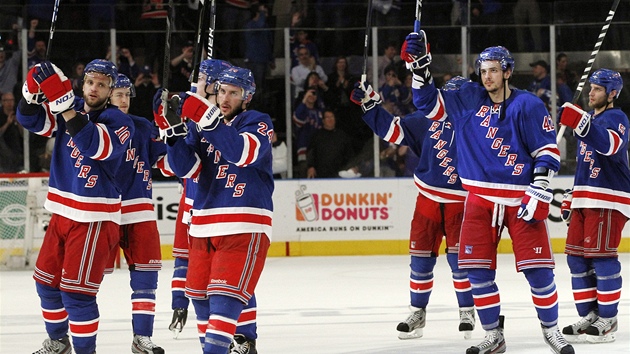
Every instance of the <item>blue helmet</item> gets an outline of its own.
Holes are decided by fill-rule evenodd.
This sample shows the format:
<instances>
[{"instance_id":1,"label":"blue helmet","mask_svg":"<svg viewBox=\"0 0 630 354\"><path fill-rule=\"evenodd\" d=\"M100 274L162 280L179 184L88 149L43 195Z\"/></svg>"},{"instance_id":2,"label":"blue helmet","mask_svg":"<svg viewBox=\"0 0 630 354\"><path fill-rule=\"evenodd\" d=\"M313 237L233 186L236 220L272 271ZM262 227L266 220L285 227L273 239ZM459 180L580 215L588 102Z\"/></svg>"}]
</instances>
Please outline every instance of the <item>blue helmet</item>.
<instances>
[{"instance_id":1,"label":"blue helmet","mask_svg":"<svg viewBox=\"0 0 630 354\"><path fill-rule=\"evenodd\" d=\"M455 76L449 80L443 85L442 89L446 91L452 91L459 90L462 85L467 82L470 82L470 80L465 78L461 76Z\"/></svg>"},{"instance_id":2,"label":"blue helmet","mask_svg":"<svg viewBox=\"0 0 630 354\"><path fill-rule=\"evenodd\" d=\"M623 81L620 73L609 69L598 69L590 76L589 81L590 83L599 85L605 87L607 96L613 90L617 91L615 98L618 98L621 91L623 87Z\"/></svg>"},{"instance_id":3,"label":"blue helmet","mask_svg":"<svg viewBox=\"0 0 630 354\"><path fill-rule=\"evenodd\" d=\"M480 53L478 57L475 62L475 71L479 76L480 70L481 62L486 61L497 61L500 63L502 71L506 71L509 67L514 70L515 63L514 59L512 55L508 49L502 46L496 46L494 47L489 47Z\"/></svg>"},{"instance_id":4,"label":"blue helmet","mask_svg":"<svg viewBox=\"0 0 630 354\"><path fill-rule=\"evenodd\" d=\"M135 97L135 88L128 77L126 75L118 73L120 74L117 75L117 79L113 87L114 89L117 88L129 88L130 90L130 95L131 97Z\"/></svg>"},{"instance_id":5,"label":"blue helmet","mask_svg":"<svg viewBox=\"0 0 630 354\"><path fill-rule=\"evenodd\" d=\"M199 74L205 74L207 78L206 81L207 83L211 83L217 80L220 73L225 70L233 67L229 62L221 60L213 59L206 59L201 62L199 68Z\"/></svg>"},{"instance_id":6,"label":"blue helmet","mask_svg":"<svg viewBox=\"0 0 630 354\"><path fill-rule=\"evenodd\" d=\"M228 84L237 86L243 89L243 94L242 99L245 101L250 101L255 92L256 88L254 78L250 70L248 69L237 67L233 67L228 69L221 72L216 80L221 84Z\"/></svg>"},{"instance_id":7,"label":"blue helmet","mask_svg":"<svg viewBox=\"0 0 630 354\"><path fill-rule=\"evenodd\" d=\"M100 73L110 77L111 81L110 87L113 87L117 80L118 75L118 71L114 63L107 60L101 59L95 59L86 65L84 71L84 75L85 75L91 72Z\"/></svg>"}]
</instances>

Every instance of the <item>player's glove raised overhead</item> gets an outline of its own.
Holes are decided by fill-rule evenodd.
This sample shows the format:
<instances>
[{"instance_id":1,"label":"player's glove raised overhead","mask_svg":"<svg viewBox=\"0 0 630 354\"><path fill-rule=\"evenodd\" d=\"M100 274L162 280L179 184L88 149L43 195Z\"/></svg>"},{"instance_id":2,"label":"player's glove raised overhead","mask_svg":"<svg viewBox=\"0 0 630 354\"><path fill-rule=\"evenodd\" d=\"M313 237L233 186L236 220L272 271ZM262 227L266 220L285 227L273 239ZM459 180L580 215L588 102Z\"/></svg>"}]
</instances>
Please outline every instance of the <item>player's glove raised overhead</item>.
<instances>
[{"instance_id":1,"label":"player's glove raised overhead","mask_svg":"<svg viewBox=\"0 0 630 354\"><path fill-rule=\"evenodd\" d=\"M413 77L416 88L419 88L432 81L432 78L428 67L432 60L429 43L428 44L425 32L421 30L419 33L413 32L408 35L405 40L401 49L401 59L406 62L406 67L414 73Z\"/></svg>"},{"instance_id":2,"label":"player's glove raised overhead","mask_svg":"<svg viewBox=\"0 0 630 354\"><path fill-rule=\"evenodd\" d=\"M371 85L370 85L365 82L357 82L355 85L350 98L352 102L356 104L361 106L363 112L367 112L369 110L373 108L378 104L382 104L382 100L378 92L374 91Z\"/></svg>"},{"instance_id":3,"label":"player's glove raised overhead","mask_svg":"<svg viewBox=\"0 0 630 354\"><path fill-rule=\"evenodd\" d=\"M173 95L169 100L168 95L169 93L167 89L159 89L156 93L153 100L153 107L154 119L159 129L161 139L178 136L185 136L188 131L186 125L176 112L179 106L180 100L179 96Z\"/></svg>"},{"instance_id":4,"label":"player's glove raised overhead","mask_svg":"<svg viewBox=\"0 0 630 354\"><path fill-rule=\"evenodd\" d=\"M570 222L571 217L572 213L571 204L572 206L572 192L574 192L570 189L567 189L563 195L563 198L561 206L561 217L564 222L568 225Z\"/></svg>"},{"instance_id":5,"label":"player's glove raised overhead","mask_svg":"<svg viewBox=\"0 0 630 354\"><path fill-rule=\"evenodd\" d=\"M213 130L219 125L223 117L219 108L203 97L195 93L189 91L182 97L181 110L182 117L190 119L197 123L197 125L200 129L208 131Z\"/></svg>"},{"instance_id":6,"label":"player's glove raised overhead","mask_svg":"<svg viewBox=\"0 0 630 354\"><path fill-rule=\"evenodd\" d=\"M34 66L35 71L29 71L32 77L48 100L50 111L54 114L62 113L71 109L74 107L74 99L75 97L70 80L66 77L62 71L49 61L45 61Z\"/></svg>"},{"instance_id":7,"label":"player's glove raised overhead","mask_svg":"<svg viewBox=\"0 0 630 354\"><path fill-rule=\"evenodd\" d=\"M527 222L539 222L547 219L549 212L549 205L553 197L552 190L548 188L549 184L554 172L545 168L536 168L534 174L534 180L528 187L522 200L521 205L517 213L517 217L522 219Z\"/></svg>"},{"instance_id":8,"label":"player's glove raised overhead","mask_svg":"<svg viewBox=\"0 0 630 354\"><path fill-rule=\"evenodd\" d=\"M36 104L40 105L46 101L46 96L44 95L36 81L34 80L33 75L36 69L36 66L33 66L26 75L26 79L23 85L22 90L22 94L25 100L29 104Z\"/></svg>"},{"instance_id":9,"label":"player's glove raised overhead","mask_svg":"<svg viewBox=\"0 0 630 354\"><path fill-rule=\"evenodd\" d=\"M575 133L579 136L584 137L588 132L590 127L591 115L585 111L580 108L580 107L569 102L567 102L562 105L562 109L560 115L560 120L561 124L568 126L574 129Z\"/></svg>"}]
</instances>

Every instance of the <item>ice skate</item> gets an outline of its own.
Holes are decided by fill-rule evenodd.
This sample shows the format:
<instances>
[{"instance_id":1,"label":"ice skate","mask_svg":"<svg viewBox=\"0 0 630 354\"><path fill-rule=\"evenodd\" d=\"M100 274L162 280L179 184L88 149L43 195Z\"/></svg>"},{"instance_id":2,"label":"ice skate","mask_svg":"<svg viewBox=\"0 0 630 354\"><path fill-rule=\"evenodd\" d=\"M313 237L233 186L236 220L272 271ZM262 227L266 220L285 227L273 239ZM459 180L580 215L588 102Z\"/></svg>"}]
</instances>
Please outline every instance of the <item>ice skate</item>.
<instances>
[{"instance_id":1,"label":"ice skate","mask_svg":"<svg viewBox=\"0 0 630 354\"><path fill-rule=\"evenodd\" d=\"M134 335L134 336L131 348L133 354L165 354L164 349L154 344L149 336Z\"/></svg>"},{"instance_id":2,"label":"ice skate","mask_svg":"<svg viewBox=\"0 0 630 354\"><path fill-rule=\"evenodd\" d=\"M251 340L240 334L235 334L232 344L230 345L230 349L229 354L258 354L255 346L255 340Z\"/></svg>"},{"instance_id":3,"label":"ice skate","mask_svg":"<svg viewBox=\"0 0 630 354\"><path fill-rule=\"evenodd\" d=\"M425 327L426 319L426 313L425 309L409 306L411 313L404 322L400 322L397 326L397 330L399 331L398 338L403 340L408 339L414 339L419 338L423 336L423 328Z\"/></svg>"},{"instance_id":4,"label":"ice skate","mask_svg":"<svg viewBox=\"0 0 630 354\"><path fill-rule=\"evenodd\" d=\"M504 329L504 316L499 316L499 326L491 330L486 331L485 339L479 344L471 347L466 350L466 354L489 354L504 353L506 350L506 346L503 333Z\"/></svg>"},{"instance_id":5,"label":"ice skate","mask_svg":"<svg viewBox=\"0 0 630 354\"><path fill-rule=\"evenodd\" d=\"M568 342L575 343L581 343L586 341L585 330L598 319L598 315L595 311L591 311L577 322L571 325L567 326L563 328L562 333L565 337Z\"/></svg>"},{"instance_id":6,"label":"ice skate","mask_svg":"<svg viewBox=\"0 0 630 354\"><path fill-rule=\"evenodd\" d=\"M552 327L543 327L544 340L546 344L550 347L552 353L559 354L573 354L575 353L573 348L567 341L561 333L557 325Z\"/></svg>"},{"instance_id":7,"label":"ice skate","mask_svg":"<svg viewBox=\"0 0 630 354\"><path fill-rule=\"evenodd\" d=\"M459 325L459 331L463 333L465 339L470 339L472 335L472 331L474 330L475 326L475 314L474 307L464 307L459 309L460 324Z\"/></svg>"},{"instance_id":8,"label":"ice skate","mask_svg":"<svg viewBox=\"0 0 630 354\"><path fill-rule=\"evenodd\" d=\"M614 342L616 338L615 337L615 333L618 327L617 319L616 317L608 318L599 317L598 319L585 330L586 337L586 341L596 344L601 343Z\"/></svg>"},{"instance_id":9,"label":"ice skate","mask_svg":"<svg viewBox=\"0 0 630 354\"><path fill-rule=\"evenodd\" d=\"M173 334L173 338L176 339L182 330L186 323L187 319L188 310L183 308L175 308L173 314L171 324L169 325L169 329Z\"/></svg>"},{"instance_id":10,"label":"ice skate","mask_svg":"<svg viewBox=\"0 0 630 354\"><path fill-rule=\"evenodd\" d=\"M67 335L61 339L55 340L48 338L42 343L42 348L32 354L72 354L72 347L70 343L69 337Z\"/></svg>"}]
</instances>

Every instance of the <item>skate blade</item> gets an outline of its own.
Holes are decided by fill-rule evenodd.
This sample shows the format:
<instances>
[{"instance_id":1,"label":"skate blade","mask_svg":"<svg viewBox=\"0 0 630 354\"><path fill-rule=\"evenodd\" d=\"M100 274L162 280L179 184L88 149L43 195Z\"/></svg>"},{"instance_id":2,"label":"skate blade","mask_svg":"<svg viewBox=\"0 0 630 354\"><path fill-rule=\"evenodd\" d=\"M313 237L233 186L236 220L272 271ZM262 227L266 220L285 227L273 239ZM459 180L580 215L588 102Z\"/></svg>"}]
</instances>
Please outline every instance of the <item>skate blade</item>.
<instances>
[{"instance_id":1,"label":"skate blade","mask_svg":"<svg viewBox=\"0 0 630 354\"><path fill-rule=\"evenodd\" d=\"M601 336L585 335L587 343L596 344L613 342L617 339L616 338L614 333L611 333Z\"/></svg>"},{"instance_id":2,"label":"skate blade","mask_svg":"<svg viewBox=\"0 0 630 354\"><path fill-rule=\"evenodd\" d=\"M410 332L399 332L398 337L398 338L402 340L415 339L421 338L423 336L423 332L422 328L418 328Z\"/></svg>"},{"instance_id":3,"label":"skate blade","mask_svg":"<svg viewBox=\"0 0 630 354\"><path fill-rule=\"evenodd\" d=\"M581 343L585 343L587 342L586 338L586 334L572 335L563 334L563 335L567 341L567 342L577 344Z\"/></svg>"}]
</instances>

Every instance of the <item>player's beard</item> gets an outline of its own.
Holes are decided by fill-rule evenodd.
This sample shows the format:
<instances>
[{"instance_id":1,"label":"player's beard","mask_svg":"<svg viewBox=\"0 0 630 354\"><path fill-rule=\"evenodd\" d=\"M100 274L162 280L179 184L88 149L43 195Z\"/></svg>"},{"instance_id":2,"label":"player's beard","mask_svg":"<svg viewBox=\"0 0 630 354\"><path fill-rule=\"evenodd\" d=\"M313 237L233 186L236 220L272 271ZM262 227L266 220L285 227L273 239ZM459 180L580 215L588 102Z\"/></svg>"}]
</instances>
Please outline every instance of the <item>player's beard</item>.
<instances>
[{"instance_id":1,"label":"player's beard","mask_svg":"<svg viewBox=\"0 0 630 354\"><path fill-rule=\"evenodd\" d=\"M93 99L92 97L88 96L87 95L84 99L87 106L94 110L103 108L107 102L108 101L108 97L102 98Z\"/></svg>"},{"instance_id":2,"label":"player's beard","mask_svg":"<svg viewBox=\"0 0 630 354\"><path fill-rule=\"evenodd\" d=\"M608 97L604 97L602 98L593 100L589 100L589 107L590 107L595 110L598 110L603 108L607 106L608 105L607 98Z\"/></svg>"}]
</instances>

